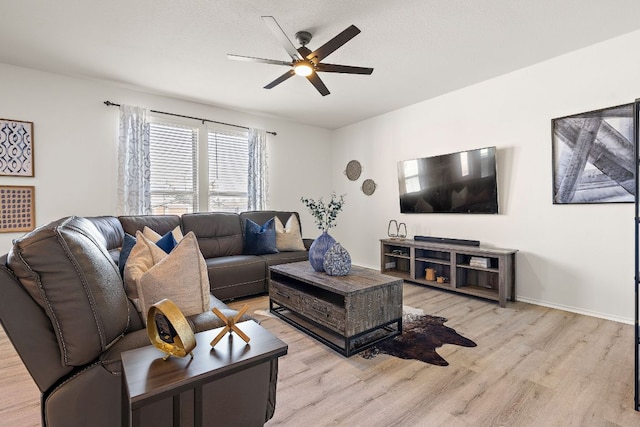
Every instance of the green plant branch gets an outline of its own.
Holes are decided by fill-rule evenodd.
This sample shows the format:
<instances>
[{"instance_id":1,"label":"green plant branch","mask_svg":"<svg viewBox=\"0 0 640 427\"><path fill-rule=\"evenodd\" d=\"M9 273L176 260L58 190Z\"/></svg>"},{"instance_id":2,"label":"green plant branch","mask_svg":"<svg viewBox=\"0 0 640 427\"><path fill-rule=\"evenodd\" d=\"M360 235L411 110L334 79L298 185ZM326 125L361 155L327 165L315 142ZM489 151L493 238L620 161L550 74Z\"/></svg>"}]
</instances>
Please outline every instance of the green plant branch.
<instances>
[{"instance_id":1,"label":"green plant branch","mask_svg":"<svg viewBox=\"0 0 640 427\"><path fill-rule=\"evenodd\" d=\"M318 228L324 232L335 226L337 215L342 209L345 203L344 198L347 195L340 195L338 198L335 193L332 193L330 200L326 205L322 197L316 200L308 198L301 197L301 201L309 210L313 217Z\"/></svg>"}]
</instances>

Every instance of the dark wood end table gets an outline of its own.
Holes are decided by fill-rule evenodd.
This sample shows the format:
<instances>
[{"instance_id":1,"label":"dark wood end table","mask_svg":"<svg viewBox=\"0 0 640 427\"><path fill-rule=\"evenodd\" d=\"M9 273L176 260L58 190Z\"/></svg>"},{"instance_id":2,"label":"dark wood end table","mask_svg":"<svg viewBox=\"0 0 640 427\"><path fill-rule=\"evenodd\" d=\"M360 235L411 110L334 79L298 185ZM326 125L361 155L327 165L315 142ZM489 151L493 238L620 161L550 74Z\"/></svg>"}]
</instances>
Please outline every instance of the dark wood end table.
<instances>
[{"instance_id":1,"label":"dark wood end table","mask_svg":"<svg viewBox=\"0 0 640 427\"><path fill-rule=\"evenodd\" d=\"M253 321L246 321L237 324L251 339L248 344L233 334L225 337L212 348L209 344L222 328L196 334L197 345L193 352L194 357L162 359L164 353L152 346L122 352L123 392L123 425L148 426L263 425L274 363L289 350L286 344ZM257 405L262 407L255 411Z\"/></svg>"}]
</instances>

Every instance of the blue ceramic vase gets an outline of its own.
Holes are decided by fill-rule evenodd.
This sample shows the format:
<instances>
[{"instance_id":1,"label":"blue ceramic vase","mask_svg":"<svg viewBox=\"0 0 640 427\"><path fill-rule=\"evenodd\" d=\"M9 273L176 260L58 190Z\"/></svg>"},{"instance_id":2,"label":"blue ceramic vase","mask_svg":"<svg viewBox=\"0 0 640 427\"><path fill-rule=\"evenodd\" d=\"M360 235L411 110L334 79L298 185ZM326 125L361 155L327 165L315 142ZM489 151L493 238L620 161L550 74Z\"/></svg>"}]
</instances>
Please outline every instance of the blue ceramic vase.
<instances>
[{"instance_id":1,"label":"blue ceramic vase","mask_svg":"<svg viewBox=\"0 0 640 427\"><path fill-rule=\"evenodd\" d=\"M325 231L318 237L314 241L310 246L309 253L309 261L312 267L315 271L322 272L324 271L324 256L328 249L333 246L336 242L334 238Z\"/></svg>"}]
</instances>

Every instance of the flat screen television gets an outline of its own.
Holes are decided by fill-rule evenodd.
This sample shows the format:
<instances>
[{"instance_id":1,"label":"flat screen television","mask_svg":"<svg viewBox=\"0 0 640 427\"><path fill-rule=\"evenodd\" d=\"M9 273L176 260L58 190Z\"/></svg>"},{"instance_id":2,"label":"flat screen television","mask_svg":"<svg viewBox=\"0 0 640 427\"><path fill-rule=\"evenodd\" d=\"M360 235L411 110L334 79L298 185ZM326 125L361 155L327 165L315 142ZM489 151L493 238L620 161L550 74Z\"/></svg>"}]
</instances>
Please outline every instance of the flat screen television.
<instances>
[{"instance_id":1,"label":"flat screen television","mask_svg":"<svg viewBox=\"0 0 640 427\"><path fill-rule=\"evenodd\" d=\"M401 213L459 213L492 214L498 214L498 200L496 162L496 147L487 147L472 150L398 162L398 172L400 207Z\"/></svg>"}]
</instances>

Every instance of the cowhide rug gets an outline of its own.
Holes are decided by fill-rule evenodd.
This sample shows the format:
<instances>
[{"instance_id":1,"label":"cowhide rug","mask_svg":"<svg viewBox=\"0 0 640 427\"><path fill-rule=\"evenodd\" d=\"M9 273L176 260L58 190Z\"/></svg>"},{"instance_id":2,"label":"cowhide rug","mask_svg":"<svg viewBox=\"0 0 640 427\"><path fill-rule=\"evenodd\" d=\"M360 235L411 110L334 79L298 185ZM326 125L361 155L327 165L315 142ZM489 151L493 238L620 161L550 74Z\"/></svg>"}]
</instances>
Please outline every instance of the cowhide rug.
<instances>
[{"instance_id":1,"label":"cowhide rug","mask_svg":"<svg viewBox=\"0 0 640 427\"><path fill-rule=\"evenodd\" d=\"M435 351L444 344L452 344L467 347L475 347L476 343L471 340L460 335L455 330L444 325L447 318L427 315L405 314L403 318L403 330L402 334L391 339L386 340L360 353L365 359L371 359L382 353L404 359L415 359L427 363L440 366L447 366L450 364Z\"/></svg>"}]
</instances>

